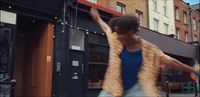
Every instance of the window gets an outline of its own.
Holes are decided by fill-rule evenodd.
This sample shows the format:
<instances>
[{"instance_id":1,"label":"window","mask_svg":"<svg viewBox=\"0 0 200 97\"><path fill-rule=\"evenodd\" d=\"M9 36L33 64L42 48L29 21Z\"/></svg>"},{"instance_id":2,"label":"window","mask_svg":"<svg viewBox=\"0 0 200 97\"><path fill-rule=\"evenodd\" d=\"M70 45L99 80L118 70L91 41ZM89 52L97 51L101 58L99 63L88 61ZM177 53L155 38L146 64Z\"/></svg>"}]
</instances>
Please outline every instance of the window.
<instances>
[{"instance_id":1,"label":"window","mask_svg":"<svg viewBox=\"0 0 200 97\"><path fill-rule=\"evenodd\" d=\"M167 0L163 0L163 5L166 6L167 6Z\"/></svg>"},{"instance_id":2,"label":"window","mask_svg":"<svg viewBox=\"0 0 200 97\"><path fill-rule=\"evenodd\" d=\"M197 25L196 24L196 19L194 17L192 21L193 30L196 30L197 26L196 28Z\"/></svg>"},{"instance_id":3,"label":"window","mask_svg":"<svg viewBox=\"0 0 200 97\"><path fill-rule=\"evenodd\" d=\"M139 20L140 26L142 26L143 22L143 13L140 11L136 10L136 16Z\"/></svg>"},{"instance_id":4,"label":"window","mask_svg":"<svg viewBox=\"0 0 200 97\"><path fill-rule=\"evenodd\" d=\"M97 0L85 0L90 2L96 4L97 4Z\"/></svg>"},{"instance_id":5,"label":"window","mask_svg":"<svg viewBox=\"0 0 200 97\"><path fill-rule=\"evenodd\" d=\"M116 11L122 13L126 12L125 11L125 5L119 2L117 2L117 4Z\"/></svg>"},{"instance_id":6,"label":"window","mask_svg":"<svg viewBox=\"0 0 200 97\"><path fill-rule=\"evenodd\" d=\"M9 52L10 48L11 48L9 44L10 44L11 40L10 42L11 35L14 35L10 33L13 31L11 29L6 27L0 26L1 27L0 34L0 65L1 63L0 70L0 74L2 74L6 77L8 76L4 75L9 71L9 58L10 54ZM2 77L4 76L0 77L0 80L2 80Z\"/></svg>"},{"instance_id":7,"label":"window","mask_svg":"<svg viewBox=\"0 0 200 97\"><path fill-rule=\"evenodd\" d=\"M165 6L163 6L164 12L164 16L167 16L167 7Z\"/></svg>"},{"instance_id":8,"label":"window","mask_svg":"<svg viewBox=\"0 0 200 97\"><path fill-rule=\"evenodd\" d=\"M193 41L198 41L197 35L196 34L193 38Z\"/></svg>"},{"instance_id":9,"label":"window","mask_svg":"<svg viewBox=\"0 0 200 97\"><path fill-rule=\"evenodd\" d=\"M108 60L109 48L107 40L105 35L103 36L99 34L96 34L93 33L89 34L88 40L89 46L89 59L88 66L89 64L88 69L88 89L101 89L102 83L106 69L108 65Z\"/></svg>"},{"instance_id":10,"label":"window","mask_svg":"<svg viewBox=\"0 0 200 97\"><path fill-rule=\"evenodd\" d=\"M164 2L163 7L164 12L164 16L167 16L167 1L166 0L162 1Z\"/></svg>"},{"instance_id":11,"label":"window","mask_svg":"<svg viewBox=\"0 0 200 97\"><path fill-rule=\"evenodd\" d=\"M168 34L168 27L169 25L165 23L164 24L164 33L167 34Z\"/></svg>"},{"instance_id":12,"label":"window","mask_svg":"<svg viewBox=\"0 0 200 97\"><path fill-rule=\"evenodd\" d=\"M184 24L187 24L187 13L185 12L183 12Z\"/></svg>"},{"instance_id":13,"label":"window","mask_svg":"<svg viewBox=\"0 0 200 97\"><path fill-rule=\"evenodd\" d=\"M175 38L178 39L181 37L179 36L180 34L180 29L178 28L176 28Z\"/></svg>"},{"instance_id":14,"label":"window","mask_svg":"<svg viewBox=\"0 0 200 97\"><path fill-rule=\"evenodd\" d=\"M159 24L158 26L159 21L158 20L154 18L154 30L157 31L158 31L158 28Z\"/></svg>"},{"instance_id":15,"label":"window","mask_svg":"<svg viewBox=\"0 0 200 97\"><path fill-rule=\"evenodd\" d=\"M178 7L175 7L175 19L178 20L179 20L179 11Z\"/></svg>"},{"instance_id":16,"label":"window","mask_svg":"<svg viewBox=\"0 0 200 97\"><path fill-rule=\"evenodd\" d=\"M188 32L185 31L185 41L188 42Z\"/></svg>"},{"instance_id":17,"label":"window","mask_svg":"<svg viewBox=\"0 0 200 97\"><path fill-rule=\"evenodd\" d=\"M153 2L154 10L157 11L157 0L153 0Z\"/></svg>"}]
</instances>

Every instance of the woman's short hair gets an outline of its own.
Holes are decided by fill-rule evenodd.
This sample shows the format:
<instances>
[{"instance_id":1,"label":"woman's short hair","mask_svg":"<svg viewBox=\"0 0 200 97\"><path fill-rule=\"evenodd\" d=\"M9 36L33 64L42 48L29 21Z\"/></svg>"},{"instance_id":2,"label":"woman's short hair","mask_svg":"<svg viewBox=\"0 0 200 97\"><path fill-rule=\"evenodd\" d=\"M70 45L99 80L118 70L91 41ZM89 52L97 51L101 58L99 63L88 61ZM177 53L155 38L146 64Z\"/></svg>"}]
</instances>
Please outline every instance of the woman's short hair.
<instances>
[{"instance_id":1,"label":"woman's short hair","mask_svg":"<svg viewBox=\"0 0 200 97\"><path fill-rule=\"evenodd\" d=\"M134 32L132 33L137 33L135 32L139 31L139 23L137 17L133 16L119 16L121 17L116 17L111 19L108 23L112 30L112 32L116 32L122 34L124 34L130 31ZM117 27L117 32L116 30Z\"/></svg>"}]
</instances>

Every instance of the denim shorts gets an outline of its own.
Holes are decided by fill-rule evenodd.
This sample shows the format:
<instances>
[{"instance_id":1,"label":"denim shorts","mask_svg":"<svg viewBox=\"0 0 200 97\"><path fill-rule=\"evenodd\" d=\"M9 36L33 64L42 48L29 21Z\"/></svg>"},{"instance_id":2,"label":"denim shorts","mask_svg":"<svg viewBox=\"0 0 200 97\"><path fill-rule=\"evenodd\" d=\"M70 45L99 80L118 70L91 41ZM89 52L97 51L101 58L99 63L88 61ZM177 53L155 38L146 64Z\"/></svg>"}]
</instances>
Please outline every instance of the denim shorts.
<instances>
[{"instance_id":1,"label":"denim shorts","mask_svg":"<svg viewBox=\"0 0 200 97\"><path fill-rule=\"evenodd\" d=\"M144 93L141 89L139 85L140 84L136 84L131 88L129 89L124 91L124 93L122 97L145 97ZM99 97L114 97L114 96L104 90L102 90L98 96Z\"/></svg>"}]
</instances>

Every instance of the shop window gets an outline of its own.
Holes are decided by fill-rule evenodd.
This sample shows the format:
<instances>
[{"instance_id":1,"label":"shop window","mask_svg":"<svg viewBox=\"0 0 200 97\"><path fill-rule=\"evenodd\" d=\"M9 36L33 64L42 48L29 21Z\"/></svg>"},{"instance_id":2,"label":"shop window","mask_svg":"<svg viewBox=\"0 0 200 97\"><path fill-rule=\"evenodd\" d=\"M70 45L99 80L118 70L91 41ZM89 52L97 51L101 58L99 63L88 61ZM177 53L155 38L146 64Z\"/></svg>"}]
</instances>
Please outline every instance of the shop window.
<instances>
[{"instance_id":1,"label":"shop window","mask_svg":"<svg viewBox=\"0 0 200 97\"><path fill-rule=\"evenodd\" d=\"M88 89L101 89L102 84L105 72L107 68L108 64L108 56L109 48L107 42L106 36L95 34L89 34L89 74L88 85Z\"/></svg>"},{"instance_id":2,"label":"shop window","mask_svg":"<svg viewBox=\"0 0 200 97\"><path fill-rule=\"evenodd\" d=\"M8 64L9 58L9 39L11 30L6 28L1 28L0 37L0 65L1 63L0 70L0 74L3 74L8 73L8 66L9 62Z\"/></svg>"}]
</instances>

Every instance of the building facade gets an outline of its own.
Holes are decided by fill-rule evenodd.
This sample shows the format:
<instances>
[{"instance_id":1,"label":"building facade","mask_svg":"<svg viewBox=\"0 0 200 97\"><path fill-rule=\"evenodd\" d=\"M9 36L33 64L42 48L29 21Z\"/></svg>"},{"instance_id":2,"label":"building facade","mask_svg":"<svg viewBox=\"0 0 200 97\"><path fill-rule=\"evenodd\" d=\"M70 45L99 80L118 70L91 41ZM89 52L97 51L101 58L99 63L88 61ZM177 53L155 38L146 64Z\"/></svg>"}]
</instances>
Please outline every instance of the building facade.
<instances>
[{"instance_id":1,"label":"building facade","mask_svg":"<svg viewBox=\"0 0 200 97\"><path fill-rule=\"evenodd\" d=\"M183 41L187 41L187 42L191 41L191 30L190 17L189 4L186 3L181 0L174 0L174 12L175 16L174 14L175 26L175 38L178 39L179 39Z\"/></svg>"},{"instance_id":2,"label":"building facade","mask_svg":"<svg viewBox=\"0 0 200 97\"><path fill-rule=\"evenodd\" d=\"M175 38L178 39L179 39L186 42L192 42L197 41L199 40L198 36L199 38L199 15L200 15L198 11L193 9L194 8L190 7L189 3L185 3L184 1L180 0L174 0L174 12L175 16L174 14L175 24Z\"/></svg>"},{"instance_id":3,"label":"building facade","mask_svg":"<svg viewBox=\"0 0 200 97\"><path fill-rule=\"evenodd\" d=\"M199 40L200 35L199 37L200 31L200 13L196 10L190 7L190 11L191 13L190 17L191 27L191 39L192 37L191 42L199 41L200 39Z\"/></svg>"},{"instance_id":4,"label":"building facade","mask_svg":"<svg viewBox=\"0 0 200 97\"><path fill-rule=\"evenodd\" d=\"M118 12L126 15L136 15L138 18L141 26L148 28L148 22L147 18L148 20L147 16L148 18L147 7L147 0L85 0L96 4L97 4L104 7Z\"/></svg>"},{"instance_id":5,"label":"building facade","mask_svg":"<svg viewBox=\"0 0 200 97\"><path fill-rule=\"evenodd\" d=\"M198 4L191 5L191 7L199 12L200 12L200 3L196 3Z\"/></svg>"},{"instance_id":6,"label":"building facade","mask_svg":"<svg viewBox=\"0 0 200 97\"><path fill-rule=\"evenodd\" d=\"M173 34L175 34L175 30L174 17L174 7L172 6L174 6L173 2L174 4L173 0L148 0L148 10L149 14L148 17L149 25L149 29L156 31L160 33L168 35Z\"/></svg>"},{"instance_id":7,"label":"building facade","mask_svg":"<svg viewBox=\"0 0 200 97\"><path fill-rule=\"evenodd\" d=\"M97 8L100 12L100 14L105 21L107 21L114 16L122 16L117 12L109 9L86 1L87 0L64 0L66 1L60 0L55 1L53 0L29 0L29 2L24 2L27 0L1 0L0 2L2 6L0 10L1 15L0 26L0 65L1 63L0 72L0 94L4 96L17 97L28 97L32 96L39 97L94 97L93 91L100 91L105 70L106 70L108 61L109 46L107 42L106 35L92 19L89 13L91 7ZM149 28L141 27L140 34L144 39L155 44L167 54L187 64L193 65L189 63L196 57L196 46L175 39L148 29ZM180 81L186 82L190 79L187 73L187 78L183 75L176 75L180 77ZM174 81L170 76L168 79ZM165 43L162 41L168 41Z\"/></svg>"}]
</instances>

